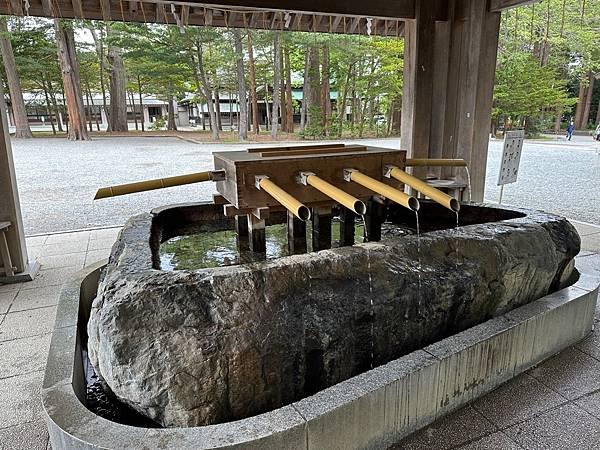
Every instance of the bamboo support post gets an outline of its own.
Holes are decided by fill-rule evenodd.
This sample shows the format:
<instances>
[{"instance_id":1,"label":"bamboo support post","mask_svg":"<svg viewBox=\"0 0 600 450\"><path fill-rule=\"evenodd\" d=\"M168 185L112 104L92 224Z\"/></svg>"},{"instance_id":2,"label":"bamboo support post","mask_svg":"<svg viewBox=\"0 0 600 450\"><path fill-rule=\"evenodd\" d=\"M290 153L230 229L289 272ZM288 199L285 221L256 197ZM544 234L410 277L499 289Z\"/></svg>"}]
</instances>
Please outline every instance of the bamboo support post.
<instances>
[{"instance_id":1,"label":"bamboo support post","mask_svg":"<svg viewBox=\"0 0 600 450\"><path fill-rule=\"evenodd\" d=\"M460 208L460 203L456 199L433 187L428 185L427 183L409 174L395 166L387 166L384 174L387 178L392 177L404 183L428 197L432 200L453 211L458 212Z\"/></svg>"},{"instance_id":2,"label":"bamboo support post","mask_svg":"<svg viewBox=\"0 0 600 450\"><path fill-rule=\"evenodd\" d=\"M416 198L383 183L354 169L344 169L344 178L348 181L353 181L390 200L414 211L418 211L419 207L419 203Z\"/></svg>"},{"instance_id":3,"label":"bamboo support post","mask_svg":"<svg viewBox=\"0 0 600 450\"><path fill-rule=\"evenodd\" d=\"M362 201L320 178L311 172L300 172L300 184L309 185L313 187L338 203L360 215L364 215L366 211L366 206Z\"/></svg>"},{"instance_id":4,"label":"bamboo support post","mask_svg":"<svg viewBox=\"0 0 600 450\"><path fill-rule=\"evenodd\" d=\"M288 246L289 254L301 254L307 252L306 227L306 222L300 219L294 214L288 210L287 215L287 228Z\"/></svg>"},{"instance_id":5,"label":"bamboo support post","mask_svg":"<svg viewBox=\"0 0 600 450\"><path fill-rule=\"evenodd\" d=\"M332 248L331 247L331 232L332 214L330 208L313 208L312 217L312 247L313 251L318 251Z\"/></svg>"},{"instance_id":6,"label":"bamboo support post","mask_svg":"<svg viewBox=\"0 0 600 450\"><path fill-rule=\"evenodd\" d=\"M405 164L406 167L467 167L466 161L462 159L452 159L418 158L407 158Z\"/></svg>"},{"instance_id":7,"label":"bamboo support post","mask_svg":"<svg viewBox=\"0 0 600 450\"><path fill-rule=\"evenodd\" d=\"M165 188L209 181L221 181L225 175L225 171L207 171L177 176L155 179L100 188L95 195L95 200L111 197Z\"/></svg>"},{"instance_id":8,"label":"bamboo support post","mask_svg":"<svg viewBox=\"0 0 600 450\"><path fill-rule=\"evenodd\" d=\"M310 209L304 205L292 196L286 192L270 180L268 176L265 175L255 176L255 182L257 189L262 190L266 192L300 220L305 221L310 218Z\"/></svg>"}]
</instances>

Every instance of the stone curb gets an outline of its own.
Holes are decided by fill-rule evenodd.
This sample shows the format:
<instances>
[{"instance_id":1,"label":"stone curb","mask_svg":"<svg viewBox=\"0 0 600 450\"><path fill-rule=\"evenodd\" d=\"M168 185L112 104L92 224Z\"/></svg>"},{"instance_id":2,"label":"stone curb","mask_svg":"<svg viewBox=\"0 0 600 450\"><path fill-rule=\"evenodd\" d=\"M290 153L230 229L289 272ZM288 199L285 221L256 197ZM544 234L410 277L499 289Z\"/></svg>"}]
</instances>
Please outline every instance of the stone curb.
<instances>
[{"instance_id":1,"label":"stone curb","mask_svg":"<svg viewBox=\"0 0 600 450\"><path fill-rule=\"evenodd\" d=\"M86 323L100 273L106 262L102 261L84 269L65 285L61 294L42 390L42 400L47 420L51 443L54 449L150 449L159 448L196 449L348 449L385 448L442 416L483 395L515 376L582 339L592 330L600 279L585 274L573 285L419 350L349 379L290 405L252 417L232 422L202 427L169 429L133 427L114 423L95 415L84 406L85 385L81 355L82 334L78 326Z\"/></svg>"}]
</instances>

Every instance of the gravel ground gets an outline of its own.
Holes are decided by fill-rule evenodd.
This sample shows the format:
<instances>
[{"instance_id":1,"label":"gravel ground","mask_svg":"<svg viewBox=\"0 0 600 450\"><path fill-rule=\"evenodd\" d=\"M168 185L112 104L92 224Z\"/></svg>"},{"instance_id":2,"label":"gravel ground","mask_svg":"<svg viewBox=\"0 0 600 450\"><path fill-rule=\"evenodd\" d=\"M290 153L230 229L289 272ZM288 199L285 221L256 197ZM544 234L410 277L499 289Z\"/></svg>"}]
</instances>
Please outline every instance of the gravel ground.
<instances>
[{"instance_id":1,"label":"gravel ground","mask_svg":"<svg viewBox=\"0 0 600 450\"><path fill-rule=\"evenodd\" d=\"M214 189L211 182L97 201L92 200L97 187L127 182L212 169L211 152L240 149L246 146L238 144L197 144L172 137L128 137L124 138L98 138L89 142L74 142L53 138L39 138L32 140L13 140L13 149L26 235L103 226L121 225L131 216L148 211L156 206L172 203L210 200ZM518 182L504 189L504 202L554 212L579 220L600 224L600 159L590 138L576 138L568 143L559 140L526 142L521 161L521 169ZM498 200L497 175L502 145L501 141L490 142L486 198L493 201ZM394 148L399 148L399 139L362 140L366 144Z\"/></svg>"}]
</instances>

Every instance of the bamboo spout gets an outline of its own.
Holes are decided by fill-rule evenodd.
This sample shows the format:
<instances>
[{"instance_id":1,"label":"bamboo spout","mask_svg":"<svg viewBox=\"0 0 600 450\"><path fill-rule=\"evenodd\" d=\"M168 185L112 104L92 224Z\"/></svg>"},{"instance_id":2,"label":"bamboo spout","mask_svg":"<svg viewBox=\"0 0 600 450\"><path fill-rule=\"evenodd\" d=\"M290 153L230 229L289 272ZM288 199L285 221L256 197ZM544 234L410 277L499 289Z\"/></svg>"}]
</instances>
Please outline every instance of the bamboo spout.
<instances>
[{"instance_id":1,"label":"bamboo spout","mask_svg":"<svg viewBox=\"0 0 600 450\"><path fill-rule=\"evenodd\" d=\"M309 185L313 187L337 202L359 215L364 215L366 212L366 205L360 200L320 178L311 172L300 172L300 184Z\"/></svg>"},{"instance_id":2,"label":"bamboo spout","mask_svg":"<svg viewBox=\"0 0 600 450\"><path fill-rule=\"evenodd\" d=\"M414 211L418 211L420 206L418 201L416 198L385 184L354 169L344 169L344 178L348 181L353 181L373 191L390 200Z\"/></svg>"},{"instance_id":3,"label":"bamboo spout","mask_svg":"<svg viewBox=\"0 0 600 450\"><path fill-rule=\"evenodd\" d=\"M395 166L387 166L385 172L386 177L392 177L408 185L414 189L420 192L434 201L451 210L457 212L460 210L460 204L457 200L441 191L429 185L423 181L409 174Z\"/></svg>"},{"instance_id":4,"label":"bamboo spout","mask_svg":"<svg viewBox=\"0 0 600 450\"><path fill-rule=\"evenodd\" d=\"M158 189L208 181L220 181L224 179L225 171L207 171L183 175L156 179L118 185L101 188L97 191L94 200L110 197L124 195Z\"/></svg>"},{"instance_id":5,"label":"bamboo spout","mask_svg":"<svg viewBox=\"0 0 600 450\"><path fill-rule=\"evenodd\" d=\"M444 159L428 158L424 158L418 159L410 158L406 160L405 166L408 167L466 167L467 165L466 161L462 159Z\"/></svg>"},{"instance_id":6,"label":"bamboo spout","mask_svg":"<svg viewBox=\"0 0 600 450\"><path fill-rule=\"evenodd\" d=\"M263 190L269 194L289 211L304 222L310 218L310 209L282 189L270 180L268 176L265 175L255 176L256 183L256 187Z\"/></svg>"}]
</instances>

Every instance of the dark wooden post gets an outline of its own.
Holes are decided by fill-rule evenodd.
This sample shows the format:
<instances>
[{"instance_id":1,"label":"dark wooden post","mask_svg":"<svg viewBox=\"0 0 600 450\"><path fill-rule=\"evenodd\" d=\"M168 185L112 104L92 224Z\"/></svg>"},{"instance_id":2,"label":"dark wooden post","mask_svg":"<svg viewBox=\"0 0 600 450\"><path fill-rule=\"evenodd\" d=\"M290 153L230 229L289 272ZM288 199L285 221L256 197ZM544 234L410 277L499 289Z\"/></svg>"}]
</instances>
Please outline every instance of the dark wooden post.
<instances>
[{"instance_id":1,"label":"dark wooden post","mask_svg":"<svg viewBox=\"0 0 600 450\"><path fill-rule=\"evenodd\" d=\"M384 220L385 212L385 206L380 200L370 199L367 204L367 212L364 219L365 221L365 235L364 242L376 242L381 240L381 227Z\"/></svg>"},{"instance_id":2,"label":"dark wooden post","mask_svg":"<svg viewBox=\"0 0 600 450\"><path fill-rule=\"evenodd\" d=\"M342 208L340 215L341 220L340 229L340 246L349 246L354 245L355 241L355 213L347 208Z\"/></svg>"},{"instance_id":3,"label":"dark wooden post","mask_svg":"<svg viewBox=\"0 0 600 450\"><path fill-rule=\"evenodd\" d=\"M247 217L243 216L235 216L235 226L237 249L241 256L241 254L250 250L249 237L248 225L248 221Z\"/></svg>"},{"instance_id":4,"label":"dark wooden post","mask_svg":"<svg viewBox=\"0 0 600 450\"><path fill-rule=\"evenodd\" d=\"M287 228L288 246L289 254L299 254L306 253L307 249L306 232L306 222L298 218L293 214L288 211L287 216Z\"/></svg>"},{"instance_id":5,"label":"dark wooden post","mask_svg":"<svg viewBox=\"0 0 600 450\"><path fill-rule=\"evenodd\" d=\"M247 217L249 240L250 251L256 254L266 255L266 244L265 225L265 221L258 219L254 214L248 214Z\"/></svg>"},{"instance_id":6,"label":"dark wooden post","mask_svg":"<svg viewBox=\"0 0 600 450\"><path fill-rule=\"evenodd\" d=\"M331 208L313 208L312 213L312 241L313 251L317 251L331 248L331 227L332 217Z\"/></svg>"}]
</instances>

